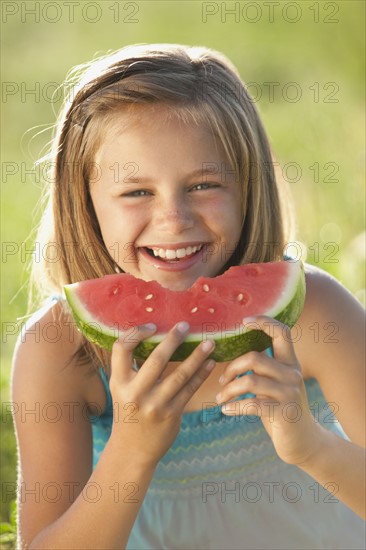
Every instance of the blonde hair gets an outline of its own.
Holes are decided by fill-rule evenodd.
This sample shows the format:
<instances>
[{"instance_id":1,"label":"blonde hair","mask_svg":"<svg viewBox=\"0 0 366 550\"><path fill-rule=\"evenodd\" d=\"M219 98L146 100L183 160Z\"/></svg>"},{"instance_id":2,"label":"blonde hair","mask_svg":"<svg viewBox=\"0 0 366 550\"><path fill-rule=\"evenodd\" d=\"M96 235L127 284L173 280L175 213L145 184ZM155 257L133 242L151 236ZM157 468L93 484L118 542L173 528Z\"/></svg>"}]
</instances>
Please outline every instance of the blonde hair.
<instances>
[{"instance_id":1,"label":"blonde hair","mask_svg":"<svg viewBox=\"0 0 366 550\"><path fill-rule=\"evenodd\" d=\"M187 124L207 124L223 147L229 163L235 171L241 185L243 221L241 236L236 249L223 269L242 263L274 261L282 258L284 247L291 237L291 221L284 209L284 182L276 182L270 148L259 114L236 69L224 55L208 48L166 44L131 46L91 63L83 71L64 106L60 116L51 156L55 167L49 192L47 205L37 238L43 250L52 245L59 251L58 262L47 261L47 254L42 254L43 263L34 265L32 277L38 288L41 280L41 294L61 293L64 284L115 273L116 263L104 244L89 192L91 172L95 166L95 156L103 141L105 132L112 122L116 110L159 104L169 107Z\"/></svg>"}]
</instances>

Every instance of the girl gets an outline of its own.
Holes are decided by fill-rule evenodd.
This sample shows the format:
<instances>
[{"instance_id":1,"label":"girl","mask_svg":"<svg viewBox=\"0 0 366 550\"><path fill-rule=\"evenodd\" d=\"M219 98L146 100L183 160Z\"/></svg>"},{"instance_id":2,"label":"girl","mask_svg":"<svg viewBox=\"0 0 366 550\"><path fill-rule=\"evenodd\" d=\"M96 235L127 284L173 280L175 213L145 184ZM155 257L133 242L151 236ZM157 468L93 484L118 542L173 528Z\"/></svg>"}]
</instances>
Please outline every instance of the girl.
<instances>
[{"instance_id":1,"label":"girl","mask_svg":"<svg viewBox=\"0 0 366 550\"><path fill-rule=\"evenodd\" d=\"M51 246L61 252L56 260L36 265L35 279L44 292L57 296L28 322L16 348L13 375L13 398L24 414L14 414L19 447L19 545L26 549L196 548L363 548L364 534L364 465L363 308L342 286L321 270L306 265L307 299L292 343L280 323L264 316L254 320L272 338L273 347L265 353L249 353L225 364L209 360L214 343L206 340L180 365L169 360L190 329L183 318L138 370L132 354L139 341L155 333L153 324L124 330L109 357L85 341L75 329L61 295L64 284L122 271L147 280L155 280L173 290L185 290L201 275L214 277L235 264L280 260L290 236L281 187L274 176L270 150L259 116L236 70L224 56L208 49L171 45L130 47L92 64L84 74L61 115L53 153L55 172L40 238L45 259ZM338 336L332 343L314 342L313 323L336 326Z\"/></svg>"}]
</instances>

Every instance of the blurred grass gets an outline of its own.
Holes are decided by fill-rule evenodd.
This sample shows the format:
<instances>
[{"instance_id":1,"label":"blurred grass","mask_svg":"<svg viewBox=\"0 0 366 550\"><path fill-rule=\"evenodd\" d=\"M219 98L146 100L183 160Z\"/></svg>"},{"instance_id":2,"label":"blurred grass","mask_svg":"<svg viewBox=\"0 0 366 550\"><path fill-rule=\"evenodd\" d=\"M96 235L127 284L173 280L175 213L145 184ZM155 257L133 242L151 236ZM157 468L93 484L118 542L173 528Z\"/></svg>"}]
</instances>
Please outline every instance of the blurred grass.
<instances>
[{"instance_id":1,"label":"blurred grass","mask_svg":"<svg viewBox=\"0 0 366 550\"><path fill-rule=\"evenodd\" d=\"M1 113L2 155L1 228L3 244L1 270L2 371L1 382L1 400L9 401L10 360L17 332L16 319L26 313L26 266L33 246L27 240L38 218L35 210L42 186L37 176L26 174L51 138L50 130L61 102L50 100L56 84L61 85L70 68L96 56L132 43L169 42L208 46L223 52L231 59L253 91L260 89L263 95L257 101L277 159L282 166L294 163L302 177L290 184L297 212L298 239L309 247L307 261L318 265L335 275L361 300L365 300L364 257L364 135L363 131L365 84L364 79L365 5L362 1L298 2L302 15L296 23L288 22L297 15L287 8L288 2L282 2L274 10L272 23L265 3L256 2L257 10L246 10L247 2L207 2L179 1L99 2L99 21L92 23L96 11L83 11L88 2L75 3L74 22L69 21L69 10L64 2L58 2L60 19L52 24L57 14L55 9L41 13L47 2L39 2L39 22L23 9L34 10L35 2L2 2L2 66L3 96ZM10 420L2 417L2 445L1 478L3 483L15 481L15 444ZM1 518L7 519L7 506L12 497L9 493L1 502ZM332 241L336 246L335 263L331 263L327 246ZM18 8L17 14L11 15L4 11L4 4ZM202 13L207 9L217 12L204 23ZM285 93L294 98L296 89L302 91L298 101L287 101ZM226 12L239 4L240 12L236 17ZM273 100L269 95L269 85L275 82ZM334 167L338 169L333 182L329 181ZM288 170L288 179L295 179L296 172ZM11 168L18 171L12 176L6 172ZM319 167L319 181L313 176ZM36 89L36 95L25 92Z\"/></svg>"}]
</instances>

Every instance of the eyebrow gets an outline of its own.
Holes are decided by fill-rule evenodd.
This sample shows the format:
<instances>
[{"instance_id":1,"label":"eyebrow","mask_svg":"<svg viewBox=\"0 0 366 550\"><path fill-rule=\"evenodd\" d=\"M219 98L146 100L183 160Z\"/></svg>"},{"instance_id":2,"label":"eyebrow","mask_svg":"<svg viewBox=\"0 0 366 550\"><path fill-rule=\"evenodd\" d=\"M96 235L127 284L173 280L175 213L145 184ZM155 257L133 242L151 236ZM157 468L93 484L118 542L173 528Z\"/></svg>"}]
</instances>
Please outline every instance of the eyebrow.
<instances>
[{"instance_id":1,"label":"eyebrow","mask_svg":"<svg viewBox=\"0 0 366 550\"><path fill-rule=\"evenodd\" d=\"M186 178L193 178L198 176L209 175L214 175L216 174L221 175L221 170L217 163L211 168L205 167L200 168L193 171L186 175ZM119 183L123 184L124 183L138 183L145 184L154 181L152 178L147 177L129 176L124 177Z\"/></svg>"}]
</instances>

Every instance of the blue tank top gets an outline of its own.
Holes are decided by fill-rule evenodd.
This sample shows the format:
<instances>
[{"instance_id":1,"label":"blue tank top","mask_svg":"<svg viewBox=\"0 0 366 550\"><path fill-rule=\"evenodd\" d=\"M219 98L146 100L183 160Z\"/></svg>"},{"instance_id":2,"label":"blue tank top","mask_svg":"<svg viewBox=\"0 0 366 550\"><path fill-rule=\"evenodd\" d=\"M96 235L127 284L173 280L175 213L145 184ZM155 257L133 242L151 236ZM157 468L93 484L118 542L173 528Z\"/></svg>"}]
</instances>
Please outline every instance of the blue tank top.
<instances>
[{"instance_id":1,"label":"blue tank top","mask_svg":"<svg viewBox=\"0 0 366 550\"><path fill-rule=\"evenodd\" d=\"M228 417L222 414L220 407L208 402L201 410L183 414L180 431L172 446L159 462L130 535L126 550L149 549L307 549L365 549L365 523L347 507L338 501L335 487L329 479L328 491L297 467L284 463L277 455L273 445L258 416ZM113 404L105 372L100 369L107 396L107 406L102 415L92 418L94 462L95 466L110 436L113 418ZM322 425L344 437L344 433L336 420L315 379L305 380L310 408L316 418Z\"/></svg>"}]
</instances>

